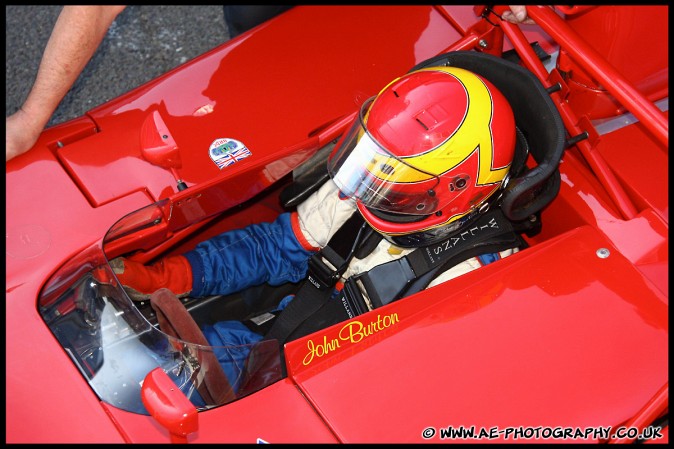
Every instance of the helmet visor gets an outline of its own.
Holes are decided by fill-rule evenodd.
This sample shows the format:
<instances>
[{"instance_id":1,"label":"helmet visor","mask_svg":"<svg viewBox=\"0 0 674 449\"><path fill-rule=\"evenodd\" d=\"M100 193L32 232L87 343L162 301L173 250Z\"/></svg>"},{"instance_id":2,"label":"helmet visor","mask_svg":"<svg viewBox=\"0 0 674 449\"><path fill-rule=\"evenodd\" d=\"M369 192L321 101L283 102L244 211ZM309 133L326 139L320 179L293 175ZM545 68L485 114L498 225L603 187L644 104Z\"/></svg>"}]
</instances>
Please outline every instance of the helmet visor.
<instances>
[{"instance_id":1,"label":"helmet visor","mask_svg":"<svg viewBox=\"0 0 674 449\"><path fill-rule=\"evenodd\" d=\"M358 117L332 153L328 161L328 172L343 194L354 198L367 207L394 213L416 215L428 215L436 212L449 202L447 197L440 199L436 192L441 182L438 176L417 168L406 158L397 157L378 142L367 130L364 117L374 98L370 98L363 106Z\"/></svg>"}]
</instances>

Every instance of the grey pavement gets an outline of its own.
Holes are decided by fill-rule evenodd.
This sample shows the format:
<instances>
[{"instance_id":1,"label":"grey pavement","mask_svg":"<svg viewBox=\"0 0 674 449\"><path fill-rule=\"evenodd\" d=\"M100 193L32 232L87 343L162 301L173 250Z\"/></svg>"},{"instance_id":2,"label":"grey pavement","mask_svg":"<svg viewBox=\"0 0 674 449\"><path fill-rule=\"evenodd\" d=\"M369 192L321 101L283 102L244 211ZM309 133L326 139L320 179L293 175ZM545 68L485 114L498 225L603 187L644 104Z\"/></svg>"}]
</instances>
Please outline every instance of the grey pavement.
<instances>
[{"instance_id":1,"label":"grey pavement","mask_svg":"<svg viewBox=\"0 0 674 449\"><path fill-rule=\"evenodd\" d=\"M117 18L110 28L104 40L52 117L47 127L81 116L90 109L118 96L219 45L229 38L221 5L195 6L155 6L133 5L126 8ZM18 110L28 94L36 75L42 54L62 6L54 5L6 5L6 116Z\"/></svg>"}]
</instances>

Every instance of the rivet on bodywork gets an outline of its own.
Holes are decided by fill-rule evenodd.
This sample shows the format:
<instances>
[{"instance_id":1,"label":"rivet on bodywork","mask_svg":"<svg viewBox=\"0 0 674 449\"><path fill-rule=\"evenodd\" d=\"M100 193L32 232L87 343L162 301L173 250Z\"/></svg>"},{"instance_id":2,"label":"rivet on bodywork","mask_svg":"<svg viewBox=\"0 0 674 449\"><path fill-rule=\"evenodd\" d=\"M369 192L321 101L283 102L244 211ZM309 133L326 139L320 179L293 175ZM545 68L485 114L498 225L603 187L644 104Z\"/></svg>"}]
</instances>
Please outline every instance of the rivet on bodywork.
<instances>
[{"instance_id":1,"label":"rivet on bodywork","mask_svg":"<svg viewBox=\"0 0 674 449\"><path fill-rule=\"evenodd\" d=\"M601 248L597 250L596 253L598 257L604 259L610 256L610 251L607 249L605 248Z\"/></svg>"}]
</instances>

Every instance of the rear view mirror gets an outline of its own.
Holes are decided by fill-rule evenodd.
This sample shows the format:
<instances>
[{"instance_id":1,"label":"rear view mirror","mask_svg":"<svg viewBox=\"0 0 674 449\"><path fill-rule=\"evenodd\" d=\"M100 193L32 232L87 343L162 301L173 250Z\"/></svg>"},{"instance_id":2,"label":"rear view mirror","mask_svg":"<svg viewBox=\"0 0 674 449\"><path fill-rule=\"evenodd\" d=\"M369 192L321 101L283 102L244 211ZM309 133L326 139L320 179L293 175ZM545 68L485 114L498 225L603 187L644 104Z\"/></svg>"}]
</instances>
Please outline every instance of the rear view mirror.
<instances>
[{"instance_id":1,"label":"rear view mirror","mask_svg":"<svg viewBox=\"0 0 674 449\"><path fill-rule=\"evenodd\" d=\"M187 443L187 435L198 430L198 414L196 408L162 369L158 367L148 373L143 382L141 390L141 397L144 405L152 417L160 424L169 431L171 443Z\"/></svg>"}]
</instances>

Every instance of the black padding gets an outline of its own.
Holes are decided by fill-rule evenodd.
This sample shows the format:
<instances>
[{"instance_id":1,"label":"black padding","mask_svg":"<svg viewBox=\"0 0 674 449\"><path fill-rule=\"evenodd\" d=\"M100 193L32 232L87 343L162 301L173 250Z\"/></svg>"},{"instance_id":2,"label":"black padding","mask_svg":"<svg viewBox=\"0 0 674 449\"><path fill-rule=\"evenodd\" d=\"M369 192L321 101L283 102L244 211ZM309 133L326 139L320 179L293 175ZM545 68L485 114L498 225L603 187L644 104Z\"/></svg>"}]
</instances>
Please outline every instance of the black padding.
<instances>
[{"instance_id":1,"label":"black padding","mask_svg":"<svg viewBox=\"0 0 674 449\"><path fill-rule=\"evenodd\" d=\"M283 207L288 210L295 208L305 200L329 179L329 174L327 170L327 154L324 160L317 164L306 174L289 185L280 192L279 199Z\"/></svg>"},{"instance_id":2,"label":"black padding","mask_svg":"<svg viewBox=\"0 0 674 449\"><path fill-rule=\"evenodd\" d=\"M457 51L443 54L422 62L414 67L411 71L432 66L451 66L467 69L482 76L496 86L504 95L512 107L517 127L521 130L529 145L529 150L538 165L525 173L510 180L502 198L501 208L506 216L513 221L521 221L541 210L554 199L559 191L561 181L558 166L564 151L566 138L564 126L559 112L540 81L528 70L517 64L489 54L470 51Z\"/></svg>"}]
</instances>

